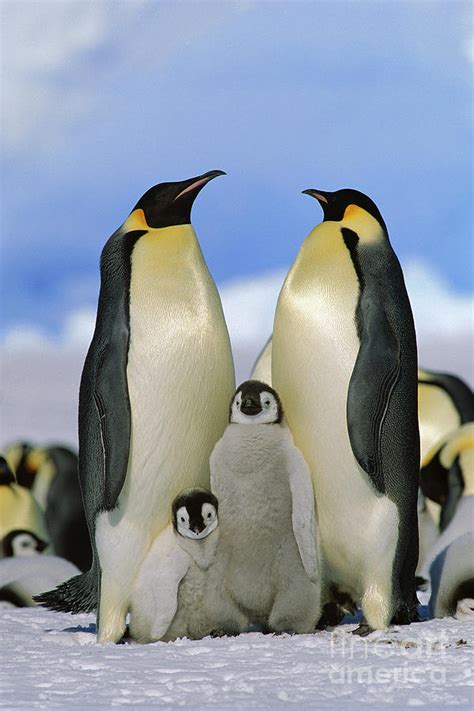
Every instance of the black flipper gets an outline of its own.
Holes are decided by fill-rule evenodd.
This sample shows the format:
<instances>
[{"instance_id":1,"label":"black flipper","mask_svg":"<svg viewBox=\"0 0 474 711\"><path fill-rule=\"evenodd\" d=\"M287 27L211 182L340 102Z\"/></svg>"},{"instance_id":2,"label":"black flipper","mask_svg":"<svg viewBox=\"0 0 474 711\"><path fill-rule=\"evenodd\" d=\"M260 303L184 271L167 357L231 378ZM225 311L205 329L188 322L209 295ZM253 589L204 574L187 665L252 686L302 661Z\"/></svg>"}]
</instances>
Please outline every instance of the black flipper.
<instances>
[{"instance_id":1,"label":"black flipper","mask_svg":"<svg viewBox=\"0 0 474 711\"><path fill-rule=\"evenodd\" d=\"M376 489L381 493L385 493L385 484L381 456L381 433L391 396L400 374L400 344L381 304L364 289L359 306L359 324L361 344L348 388L347 411L348 428L352 450L360 466L369 476Z\"/></svg>"},{"instance_id":2,"label":"black flipper","mask_svg":"<svg viewBox=\"0 0 474 711\"><path fill-rule=\"evenodd\" d=\"M112 510L115 506L125 480L128 464L131 423L130 407L126 374L129 342L129 295L131 271L130 259L134 244L145 231L123 232L119 229L105 245L101 258L101 287L95 332L85 363L81 381L79 411L79 475L89 528L95 524L95 516L99 511Z\"/></svg>"},{"instance_id":3,"label":"black flipper","mask_svg":"<svg viewBox=\"0 0 474 711\"><path fill-rule=\"evenodd\" d=\"M32 598L40 605L55 611L64 612L70 612L74 614L93 612L97 609L99 597L99 574L94 564L90 570L83 574L76 576L61 584L53 590L42 593Z\"/></svg>"}]
</instances>

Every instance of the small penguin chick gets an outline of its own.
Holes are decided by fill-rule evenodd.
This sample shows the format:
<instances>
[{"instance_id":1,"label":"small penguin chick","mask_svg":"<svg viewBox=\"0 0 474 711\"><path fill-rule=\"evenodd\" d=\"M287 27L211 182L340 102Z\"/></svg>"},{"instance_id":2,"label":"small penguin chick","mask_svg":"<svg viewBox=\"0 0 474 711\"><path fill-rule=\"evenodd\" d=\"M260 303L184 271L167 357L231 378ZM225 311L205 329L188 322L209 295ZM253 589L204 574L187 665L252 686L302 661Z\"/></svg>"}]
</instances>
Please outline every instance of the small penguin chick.
<instances>
[{"instance_id":1,"label":"small penguin chick","mask_svg":"<svg viewBox=\"0 0 474 711\"><path fill-rule=\"evenodd\" d=\"M39 554L43 552L48 547L48 543L44 541L32 532L26 530L18 529L10 532L4 537L1 543L3 551L3 557L8 557L29 556Z\"/></svg>"},{"instance_id":2,"label":"small penguin chick","mask_svg":"<svg viewBox=\"0 0 474 711\"><path fill-rule=\"evenodd\" d=\"M283 413L281 401L276 391L271 387L265 383L255 380L249 380L240 385L237 389L232 399L230 409L230 422L237 424L278 424L282 422Z\"/></svg>"},{"instance_id":3,"label":"small penguin chick","mask_svg":"<svg viewBox=\"0 0 474 711\"><path fill-rule=\"evenodd\" d=\"M173 501L171 509L171 522L155 539L139 570L132 593L130 631L131 637L142 643L157 641L164 638L168 641L179 636L189 636L188 628L191 621L198 626L203 584L202 577L214 558L218 537L218 500L209 490L197 488L185 489ZM187 584L190 591L188 596L184 592ZM197 633L198 637L209 631L205 626L203 634Z\"/></svg>"},{"instance_id":4,"label":"small penguin chick","mask_svg":"<svg viewBox=\"0 0 474 711\"><path fill-rule=\"evenodd\" d=\"M218 524L218 503L217 499L211 492L204 489L196 488L186 490L176 497L172 505L172 520L175 531L181 536L195 540L206 538L211 532L215 530Z\"/></svg>"}]
</instances>

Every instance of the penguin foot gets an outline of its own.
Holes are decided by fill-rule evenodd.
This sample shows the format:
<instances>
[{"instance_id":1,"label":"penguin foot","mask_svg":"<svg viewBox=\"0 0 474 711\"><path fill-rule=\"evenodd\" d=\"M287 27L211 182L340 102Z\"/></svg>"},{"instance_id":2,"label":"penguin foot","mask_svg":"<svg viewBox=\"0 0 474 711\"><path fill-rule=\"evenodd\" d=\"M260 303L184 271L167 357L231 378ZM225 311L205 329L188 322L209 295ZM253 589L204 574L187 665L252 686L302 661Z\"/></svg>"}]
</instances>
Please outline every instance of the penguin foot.
<instances>
[{"instance_id":1,"label":"penguin foot","mask_svg":"<svg viewBox=\"0 0 474 711\"><path fill-rule=\"evenodd\" d=\"M405 604L401 604L397 610L392 619L391 624L401 625L405 625L420 621L418 610L416 606L409 607Z\"/></svg>"},{"instance_id":2,"label":"penguin foot","mask_svg":"<svg viewBox=\"0 0 474 711\"><path fill-rule=\"evenodd\" d=\"M227 630L221 629L217 629L212 631L211 631L209 636L212 638L228 637L232 637L239 636L240 632L236 631Z\"/></svg>"},{"instance_id":3,"label":"penguin foot","mask_svg":"<svg viewBox=\"0 0 474 711\"><path fill-rule=\"evenodd\" d=\"M352 631L352 634L362 637L368 636L370 634L375 631L368 623L364 622L362 622L356 629Z\"/></svg>"},{"instance_id":4,"label":"penguin foot","mask_svg":"<svg viewBox=\"0 0 474 711\"><path fill-rule=\"evenodd\" d=\"M323 630L329 627L334 627L340 624L345 614L343 608L337 603L332 601L324 605L320 619L316 626L315 630Z\"/></svg>"}]
</instances>

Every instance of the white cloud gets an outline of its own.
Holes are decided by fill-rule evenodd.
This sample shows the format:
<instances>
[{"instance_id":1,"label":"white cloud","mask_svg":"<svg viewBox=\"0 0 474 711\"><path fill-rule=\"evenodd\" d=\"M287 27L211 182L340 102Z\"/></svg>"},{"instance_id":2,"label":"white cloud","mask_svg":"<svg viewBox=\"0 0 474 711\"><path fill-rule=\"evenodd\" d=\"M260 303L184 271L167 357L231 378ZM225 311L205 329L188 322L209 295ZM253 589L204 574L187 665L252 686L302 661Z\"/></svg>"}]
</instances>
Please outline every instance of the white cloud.
<instances>
[{"instance_id":1,"label":"white cloud","mask_svg":"<svg viewBox=\"0 0 474 711\"><path fill-rule=\"evenodd\" d=\"M106 37L107 28L104 4L85 2L9 2L2 5L3 76L2 80L4 145L9 149L24 147L39 138L47 142L61 124L73 117L78 118L91 107L91 99L72 79L76 65L87 52L99 45ZM68 76L68 82L60 81L64 71Z\"/></svg>"},{"instance_id":2,"label":"white cloud","mask_svg":"<svg viewBox=\"0 0 474 711\"><path fill-rule=\"evenodd\" d=\"M403 269L420 339L439 335L452 336L472 333L474 316L474 295L455 293L434 269L422 261L409 261ZM286 274L284 269L253 277L225 283L219 288L226 319L233 343L239 346L265 342L272 330L274 313L278 295ZM83 307L66 314L60 335L54 343L62 347L87 346L91 340L95 323L95 311ZM9 331L4 339L3 348L10 348L52 342L43 331L30 324L20 324Z\"/></svg>"}]
</instances>

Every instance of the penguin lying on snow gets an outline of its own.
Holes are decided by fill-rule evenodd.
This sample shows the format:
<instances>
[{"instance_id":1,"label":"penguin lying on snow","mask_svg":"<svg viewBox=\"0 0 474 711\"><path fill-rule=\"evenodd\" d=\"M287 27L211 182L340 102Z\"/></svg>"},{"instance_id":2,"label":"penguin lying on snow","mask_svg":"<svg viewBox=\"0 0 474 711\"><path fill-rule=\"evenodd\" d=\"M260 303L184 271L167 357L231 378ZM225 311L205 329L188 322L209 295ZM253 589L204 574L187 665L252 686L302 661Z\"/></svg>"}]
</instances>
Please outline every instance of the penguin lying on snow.
<instances>
[{"instance_id":1,"label":"penguin lying on snow","mask_svg":"<svg viewBox=\"0 0 474 711\"><path fill-rule=\"evenodd\" d=\"M437 502L441 507L441 521L442 533L430 552L424 566L423 573L431 579L431 597L429 603L430 614L435 617L443 617L451 614L459 619L474 619L474 423L467 423L447 437L422 469L420 477L421 488L425 496Z\"/></svg>"},{"instance_id":2,"label":"penguin lying on snow","mask_svg":"<svg viewBox=\"0 0 474 711\"><path fill-rule=\"evenodd\" d=\"M207 627L200 629L201 621L200 613L205 586L205 573L214 557L218 538L218 501L212 493L204 489L196 488L182 492L174 501L172 507L172 523L159 534L142 564L138 573L132 593L131 608L130 636L138 642L146 643L162 639L166 641L181 637L200 638L210 631Z\"/></svg>"},{"instance_id":3,"label":"penguin lying on snow","mask_svg":"<svg viewBox=\"0 0 474 711\"><path fill-rule=\"evenodd\" d=\"M34 598L43 591L60 584L70 577L79 573L77 567L62 558L52 555L31 555L27 557L11 557L0 560L0 601L4 601L18 607L33 606L37 605Z\"/></svg>"},{"instance_id":4,"label":"penguin lying on snow","mask_svg":"<svg viewBox=\"0 0 474 711\"><path fill-rule=\"evenodd\" d=\"M417 354L413 319L400 265L389 241L386 225L378 208L370 198L354 189L331 192L304 190L320 202L325 218L306 238L280 292L275 317L272 350L272 383L282 397L290 429L311 470L317 503L323 556L329 585L361 604L367 622L357 633L386 628L391 622L406 623L418 620L415 576L418 554L417 498L419 463L419 439L417 415Z\"/></svg>"},{"instance_id":5,"label":"penguin lying on snow","mask_svg":"<svg viewBox=\"0 0 474 711\"><path fill-rule=\"evenodd\" d=\"M320 597L321 577L318 535L315 517L314 497L309 470L283 421L283 409L278 395L272 388L258 381L246 381L237 390L230 405L230 422L223 436L216 445L211 457L211 488L218 498L220 510L220 529L217 559L210 572L210 578L218 578L221 597L228 600L227 614L222 613L222 632L239 632L247 628L249 623L260 624L272 631L306 633L313 632L320 616Z\"/></svg>"},{"instance_id":6,"label":"penguin lying on snow","mask_svg":"<svg viewBox=\"0 0 474 711\"><path fill-rule=\"evenodd\" d=\"M83 370L79 400L79 473L93 552L93 565L87 573L40 597L41 603L57 610L80 612L98 609L98 639L102 642L121 640L134 584L141 564L154 540L168 523L171 503L179 492L191 486L207 486L209 479L209 455L226 426L227 403L234 388L234 370L229 338L218 292L203 258L191 221L191 208L198 193L210 181L224 172L213 171L181 182L158 184L144 194L121 227L110 238L101 254L101 282L96 327Z\"/></svg>"}]
</instances>

